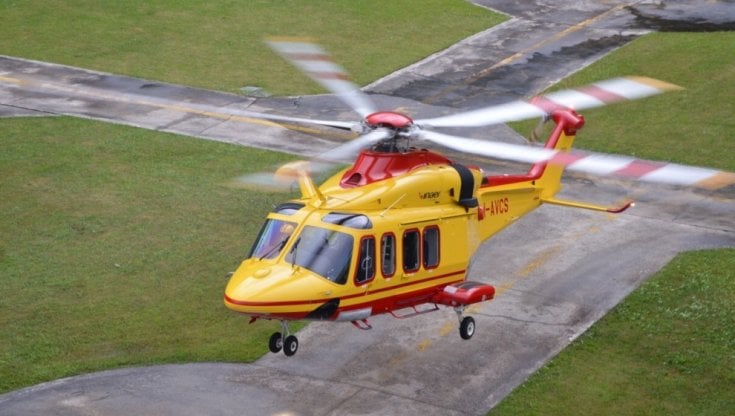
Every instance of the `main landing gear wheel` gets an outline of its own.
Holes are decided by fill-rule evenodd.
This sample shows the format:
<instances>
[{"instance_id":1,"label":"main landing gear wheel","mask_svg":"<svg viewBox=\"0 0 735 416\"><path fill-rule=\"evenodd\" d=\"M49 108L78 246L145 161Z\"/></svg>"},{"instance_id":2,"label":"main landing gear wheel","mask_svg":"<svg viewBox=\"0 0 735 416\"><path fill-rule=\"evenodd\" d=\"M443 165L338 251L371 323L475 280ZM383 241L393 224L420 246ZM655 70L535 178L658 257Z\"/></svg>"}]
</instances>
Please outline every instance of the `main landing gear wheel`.
<instances>
[{"instance_id":1,"label":"main landing gear wheel","mask_svg":"<svg viewBox=\"0 0 735 416\"><path fill-rule=\"evenodd\" d=\"M298 339L293 335L289 335L291 336L286 337L284 342L283 345L283 350L285 355L290 357L294 355L297 351L298 347Z\"/></svg>"},{"instance_id":2,"label":"main landing gear wheel","mask_svg":"<svg viewBox=\"0 0 735 416\"><path fill-rule=\"evenodd\" d=\"M466 340L470 339L473 335L475 331L475 322L472 317L466 316L461 321L459 330L461 338Z\"/></svg>"},{"instance_id":3,"label":"main landing gear wheel","mask_svg":"<svg viewBox=\"0 0 735 416\"><path fill-rule=\"evenodd\" d=\"M280 352L283 347L283 338L281 333L280 332L276 332L271 335L269 342L269 349L272 353L276 353Z\"/></svg>"}]
</instances>

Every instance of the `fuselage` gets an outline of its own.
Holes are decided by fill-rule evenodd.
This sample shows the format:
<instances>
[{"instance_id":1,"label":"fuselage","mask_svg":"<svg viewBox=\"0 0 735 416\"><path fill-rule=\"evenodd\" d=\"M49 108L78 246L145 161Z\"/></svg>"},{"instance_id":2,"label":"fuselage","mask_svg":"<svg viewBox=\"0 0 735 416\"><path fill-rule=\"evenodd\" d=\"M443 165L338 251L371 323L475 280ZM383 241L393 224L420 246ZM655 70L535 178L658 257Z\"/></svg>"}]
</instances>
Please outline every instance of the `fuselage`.
<instances>
[{"instance_id":1,"label":"fuselage","mask_svg":"<svg viewBox=\"0 0 735 416\"><path fill-rule=\"evenodd\" d=\"M320 187L318 194L284 203L270 213L248 257L235 272L226 288L225 303L230 309L256 317L282 319L304 319L352 321L428 302L445 286L463 281L466 277L469 260L482 242L539 204L539 188L526 179L493 185L494 179L483 178L480 170L453 164L441 155L423 150L404 153L363 152L353 166L333 176Z\"/></svg>"}]
</instances>

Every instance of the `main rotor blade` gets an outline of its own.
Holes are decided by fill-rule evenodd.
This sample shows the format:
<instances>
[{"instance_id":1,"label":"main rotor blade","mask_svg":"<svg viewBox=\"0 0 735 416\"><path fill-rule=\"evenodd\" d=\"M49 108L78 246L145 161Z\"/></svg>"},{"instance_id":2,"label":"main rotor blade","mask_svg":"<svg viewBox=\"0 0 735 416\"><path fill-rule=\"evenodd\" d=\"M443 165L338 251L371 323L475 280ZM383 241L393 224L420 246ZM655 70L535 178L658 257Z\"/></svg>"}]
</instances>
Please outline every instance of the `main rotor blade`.
<instances>
[{"instance_id":1,"label":"main rotor blade","mask_svg":"<svg viewBox=\"0 0 735 416\"><path fill-rule=\"evenodd\" d=\"M364 148L384 139L390 138L393 133L390 129L379 128L359 137L347 142L312 159L317 162L335 162L340 163L351 162L358 153Z\"/></svg>"},{"instance_id":2,"label":"main rotor blade","mask_svg":"<svg viewBox=\"0 0 735 416\"><path fill-rule=\"evenodd\" d=\"M300 171L308 175L319 175L332 171L340 164L350 162L359 151L381 140L391 137L393 133L390 129L377 129L366 134L305 161L291 162L287 164L293 172ZM277 175L273 172L257 172L236 177L231 184L237 187L253 188L272 191L287 191L292 190L293 182L297 180L297 175Z\"/></svg>"},{"instance_id":3,"label":"main rotor blade","mask_svg":"<svg viewBox=\"0 0 735 416\"><path fill-rule=\"evenodd\" d=\"M316 82L334 94L364 118L376 111L374 105L367 95L361 92L358 86L352 82L346 70L332 60L329 54L320 46L304 38L271 38L265 41L269 46Z\"/></svg>"},{"instance_id":4,"label":"main rotor blade","mask_svg":"<svg viewBox=\"0 0 735 416\"><path fill-rule=\"evenodd\" d=\"M223 113L241 117L245 117L269 120L279 122L289 122L320 125L337 128L345 130L355 130L361 128L361 124L357 122L349 122L326 120L311 119L278 115L241 110L225 109L217 110Z\"/></svg>"},{"instance_id":5,"label":"main rotor blade","mask_svg":"<svg viewBox=\"0 0 735 416\"><path fill-rule=\"evenodd\" d=\"M735 184L735 173L669 163L656 162L615 155L589 153L577 151L564 152L558 150L486 141L448 135L430 131L420 131L419 137L458 151L494 158L529 163L545 162L565 166L568 170L607 176L612 176L643 181L698 187L708 189L716 189Z\"/></svg>"},{"instance_id":6,"label":"main rotor blade","mask_svg":"<svg viewBox=\"0 0 735 416\"><path fill-rule=\"evenodd\" d=\"M419 126L442 127L455 127L460 126L473 127L504 123L539 117L549 114L558 109L569 109L578 110L597 107L621 101L638 99L659 94L668 91L682 88L662 81L644 77L625 77L607 80L576 89L564 90L535 97L528 101L520 100L453 115L415 121Z\"/></svg>"}]
</instances>

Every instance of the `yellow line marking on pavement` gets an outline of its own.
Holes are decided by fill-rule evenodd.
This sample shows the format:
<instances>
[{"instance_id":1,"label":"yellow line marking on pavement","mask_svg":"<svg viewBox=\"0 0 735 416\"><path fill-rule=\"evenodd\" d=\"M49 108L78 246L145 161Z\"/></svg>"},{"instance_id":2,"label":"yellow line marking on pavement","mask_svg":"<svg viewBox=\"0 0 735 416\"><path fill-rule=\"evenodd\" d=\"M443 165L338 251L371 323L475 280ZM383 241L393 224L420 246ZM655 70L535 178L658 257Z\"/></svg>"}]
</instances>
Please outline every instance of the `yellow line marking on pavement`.
<instances>
[{"instance_id":1,"label":"yellow line marking on pavement","mask_svg":"<svg viewBox=\"0 0 735 416\"><path fill-rule=\"evenodd\" d=\"M427 349L431 346L432 342L430 339L425 339L421 341L417 347L418 351L423 351Z\"/></svg>"},{"instance_id":2,"label":"yellow line marking on pavement","mask_svg":"<svg viewBox=\"0 0 735 416\"><path fill-rule=\"evenodd\" d=\"M634 3L625 3L617 6L602 13L571 26L564 30L559 32L552 36L540 41L533 45L507 57L489 67L478 72L463 80L462 84L450 86L433 95L422 101L425 104L431 104L442 97L457 90L462 87L473 83L485 76L497 68L503 66L513 63L533 51L537 50L546 45L560 39L569 34L580 30L613 13L618 11Z\"/></svg>"},{"instance_id":3,"label":"yellow line marking on pavement","mask_svg":"<svg viewBox=\"0 0 735 416\"><path fill-rule=\"evenodd\" d=\"M445 336L454 330L454 326L451 321L447 321L441 328L439 331L439 335L442 337Z\"/></svg>"},{"instance_id":4,"label":"yellow line marking on pavement","mask_svg":"<svg viewBox=\"0 0 735 416\"><path fill-rule=\"evenodd\" d=\"M0 81L10 82L11 83L18 84L18 85L22 84L22 80L15 78L0 76Z\"/></svg>"},{"instance_id":5,"label":"yellow line marking on pavement","mask_svg":"<svg viewBox=\"0 0 735 416\"><path fill-rule=\"evenodd\" d=\"M96 91L86 91L76 88L68 87L64 85L55 83L51 83L0 76L0 81L20 85L35 85L37 87L50 89L88 97L99 98L119 102L139 105L143 105L214 118L230 121L236 121L245 123L284 128L305 133L346 140L350 140L356 137L356 133L341 133L333 132L286 123L279 123L268 120L198 109L177 104L168 104L142 99L135 99L127 98L121 95L109 94Z\"/></svg>"}]
</instances>

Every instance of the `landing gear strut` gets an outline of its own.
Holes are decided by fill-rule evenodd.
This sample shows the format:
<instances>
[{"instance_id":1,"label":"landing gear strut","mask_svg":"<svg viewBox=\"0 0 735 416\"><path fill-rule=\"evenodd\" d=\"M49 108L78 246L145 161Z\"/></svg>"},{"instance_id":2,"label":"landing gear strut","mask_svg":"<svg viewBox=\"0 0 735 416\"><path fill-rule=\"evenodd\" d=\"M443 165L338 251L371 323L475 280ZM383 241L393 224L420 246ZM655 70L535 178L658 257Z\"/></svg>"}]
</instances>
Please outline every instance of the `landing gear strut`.
<instances>
[{"instance_id":1,"label":"landing gear strut","mask_svg":"<svg viewBox=\"0 0 735 416\"><path fill-rule=\"evenodd\" d=\"M286 356L293 356L296 352L298 348L298 340L295 335L291 335L288 326L288 322L282 319L281 324L282 332L276 332L272 334L269 340L269 350L274 353L279 353L282 349Z\"/></svg>"},{"instance_id":2,"label":"landing gear strut","mask_svg":"<svg viewBox=\"0 0 735 416\"><path fill-rule=\"evenodd\" d=\"M465 306L459 306L454 308L459 320L460 325L459 330L461 338L467 340L471 338L474 334L475 330L475 322L473 318L469 316L463 317Z\"/></svg>"}]
</instances>

